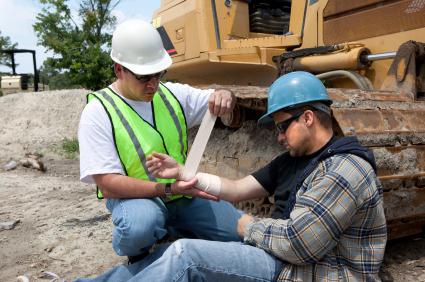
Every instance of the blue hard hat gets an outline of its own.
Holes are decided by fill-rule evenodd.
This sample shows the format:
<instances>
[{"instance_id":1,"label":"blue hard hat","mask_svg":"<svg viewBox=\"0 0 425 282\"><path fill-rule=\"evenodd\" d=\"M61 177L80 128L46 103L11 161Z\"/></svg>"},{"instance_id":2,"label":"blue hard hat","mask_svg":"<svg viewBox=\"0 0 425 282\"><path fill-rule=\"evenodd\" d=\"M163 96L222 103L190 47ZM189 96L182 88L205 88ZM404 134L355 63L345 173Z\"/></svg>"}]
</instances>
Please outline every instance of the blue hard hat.
<instances>
[{"instance_id":1,"label":"blue hard hat","mask_svg":"<svg viewBox=\"0 0 425 282\"><path fill-rule=\"evenodd\" d=\"M333 102L329 97L326 89L321 80L308 72L300 71L296 71L284 75L275 80L268 90L268 100L267 113L260 118L258 122L261 123L268 123L272 121L271 114L284 109L290 109L314 102L323 102L329 105Z\"/></svg>"}]
</instances>

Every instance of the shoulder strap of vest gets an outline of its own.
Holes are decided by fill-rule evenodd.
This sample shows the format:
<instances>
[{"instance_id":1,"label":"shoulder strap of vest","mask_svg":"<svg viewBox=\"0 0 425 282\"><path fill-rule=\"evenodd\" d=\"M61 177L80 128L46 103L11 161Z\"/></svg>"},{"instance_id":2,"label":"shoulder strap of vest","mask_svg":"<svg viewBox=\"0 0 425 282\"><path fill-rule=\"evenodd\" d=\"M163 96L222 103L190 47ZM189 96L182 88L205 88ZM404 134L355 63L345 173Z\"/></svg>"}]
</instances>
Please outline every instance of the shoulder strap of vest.
<instances>
[{"instance_id":1,"label":"shoulder strap of vest","mask_svg":"<svg viewBox=\"0 0 425 282\"><path fill-rule=\"evenodd\" d=\"M155 127L160 131L166 140L167 148L170 153L173 152L173 157L180 163L184 162L187 154L187 129L186 118L182 107L179 100L173 95L171 91L161 84L159 85L158 91L153 100L153 115L155 123Z\"/></svg>"}]
</instances>

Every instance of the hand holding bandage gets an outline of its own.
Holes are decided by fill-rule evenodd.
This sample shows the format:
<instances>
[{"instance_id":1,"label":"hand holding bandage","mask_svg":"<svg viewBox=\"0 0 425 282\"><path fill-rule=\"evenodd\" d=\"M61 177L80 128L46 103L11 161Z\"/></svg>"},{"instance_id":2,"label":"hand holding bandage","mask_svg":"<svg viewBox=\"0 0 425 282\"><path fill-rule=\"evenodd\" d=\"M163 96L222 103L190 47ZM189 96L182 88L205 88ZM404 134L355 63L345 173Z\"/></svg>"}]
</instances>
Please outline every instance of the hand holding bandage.
<instances>
[{"instance_id":1,"label":"hand holding bandage","mask_svg":"<svg viewBox=\"0 0 425 282\"><path fill-rule=\"evenodd\" d=\"M147 157L147 162L146 162L148 170L156 177L163 178L173 178L178 180L189 181L194 178L193 176L185 174L182 166L177 163L173 158L165 154L158 153L154 152L153 154ZM198 181L194 188L196 188L214 196L219 196L221 188L221 180L218 176L206 173L199 172L194 176Z\"/></svg>"}]
</instances>

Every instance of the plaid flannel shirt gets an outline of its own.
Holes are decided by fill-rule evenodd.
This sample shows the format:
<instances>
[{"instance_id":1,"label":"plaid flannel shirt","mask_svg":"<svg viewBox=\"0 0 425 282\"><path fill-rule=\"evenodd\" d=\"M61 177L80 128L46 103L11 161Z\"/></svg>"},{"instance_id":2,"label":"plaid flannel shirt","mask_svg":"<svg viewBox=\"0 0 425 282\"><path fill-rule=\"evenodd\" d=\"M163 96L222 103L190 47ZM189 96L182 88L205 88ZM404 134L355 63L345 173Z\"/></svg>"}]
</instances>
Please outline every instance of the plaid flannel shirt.
<instances>
[{"instance_id":1,"label":"plaid flannel shirt","mask_svg":"<svg viewBox=\"0 0 425 282\"><path fill-rule=\"evenodd\" d=\"M283 266L277 281L380 281L378 274L383 258L387 237L386 222L384 212L381 186L370 164L360 157L350 154L335 155L320 162L318 166L305 180L297 193L295 206L287 220L265 218L257 220L247 225L245 242L263 249L287 263Z\"/></svg>"}]
</instances>

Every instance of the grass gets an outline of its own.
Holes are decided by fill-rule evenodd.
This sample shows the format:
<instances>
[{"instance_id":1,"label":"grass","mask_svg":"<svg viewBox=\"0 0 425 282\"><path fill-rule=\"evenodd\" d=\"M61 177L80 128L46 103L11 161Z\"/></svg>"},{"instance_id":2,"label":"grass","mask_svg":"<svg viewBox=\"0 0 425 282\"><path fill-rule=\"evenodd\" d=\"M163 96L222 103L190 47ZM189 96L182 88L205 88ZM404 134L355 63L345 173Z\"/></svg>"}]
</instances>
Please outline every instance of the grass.
<instances>
[{"instance_id":1,"label":"grass","mask_svg":"<svg viewBox=\"0 0 425 282\"><path fill-rule=\"evenodd\" d=\"M69 138L64 138L61 145L61 150L67 159L75 159L77 155L79 152L79 145L78 140L77 138L67 139Z\"/></svg>"}]
</instances>

